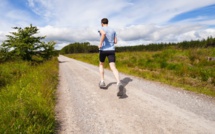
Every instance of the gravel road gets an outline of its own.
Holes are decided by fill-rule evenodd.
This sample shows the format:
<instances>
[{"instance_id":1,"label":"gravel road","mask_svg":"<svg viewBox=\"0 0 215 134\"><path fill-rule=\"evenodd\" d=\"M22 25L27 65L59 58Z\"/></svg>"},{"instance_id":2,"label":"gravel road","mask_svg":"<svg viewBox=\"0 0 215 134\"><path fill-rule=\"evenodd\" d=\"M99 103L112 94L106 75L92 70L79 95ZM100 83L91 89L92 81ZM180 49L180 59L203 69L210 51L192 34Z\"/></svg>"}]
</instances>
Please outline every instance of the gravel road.
<instances>
[{"instance_id":1,"label":"gravel road","mask_svg":"<svg viewBox=\"0 0 215 134\"><path fill-rule=\"evenodd\" d=\"M215 99L203 95L199 95L163 84L142 79L128 75L120 74L121 81L125 87L124 97L119 98L117 95L117 86L113 75L111 71L105 69L105 81L107 85L107 89L101 89L98 87L99 79L98 67L91 65L72 59L63 56L59 56L59 76L60 78L58 90L57 89L56 119L58 123L57 132L60 134L215 134Z\"/></svg>"}]
</instances>

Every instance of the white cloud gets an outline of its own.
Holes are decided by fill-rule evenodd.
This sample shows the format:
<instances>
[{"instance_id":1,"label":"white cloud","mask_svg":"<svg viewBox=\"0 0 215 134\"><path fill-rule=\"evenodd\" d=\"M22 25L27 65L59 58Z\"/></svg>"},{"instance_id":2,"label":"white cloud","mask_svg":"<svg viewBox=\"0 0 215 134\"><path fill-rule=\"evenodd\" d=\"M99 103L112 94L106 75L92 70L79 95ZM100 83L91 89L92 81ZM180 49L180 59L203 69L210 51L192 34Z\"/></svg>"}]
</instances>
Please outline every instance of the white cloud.
<instances>
[{"instance_id":1,"label":"white cloud","mask_svg":"<svg viewBox=\"0 0 215 134\"><path fill-rule=\"evenodd\" d=\"M204 27L200 25L191 25L189 24L185 25L180 25L176 24L176 25L161 26L153 25L138 25L126 27L122 29L116 29L117 35L119 40L118 45L119 46L127 46L132 45L145 44L161 42L178 42L186 40L194 40L206 38L209 36L211 36L215 37L215 29L204 29ZM67 42L68 44L74 42L84 42L88 41L92 44L98 45L99 41L99 36L96 28L80 29L76 30L67 28L58 28L52 26L48 26L44 27L40 27L40 36L47 35L47 40L55 40L56 42L60 42L58 48L61 46L61 47L66 44L61 42Z\"/></svg>"},{"instance_id":2,"label":"white cloud","mask_svg":"<svg viewBox=\"0 0 215 134\"><path fill-rule=\"evenodd\" d=\"M6 38L5 35L6 34L0 31L0 45L2 41L3 42Z\"/></svg>"},{"instance_id":3,"label":"white cloud","mask_svg":"<svg viewBox=\"0 0 215 134\"><path fill-rule=\"evenodd\" d=\"M53 15L53 11L55 6L56 6L58 5L53 5L53 0L28 0L28 4L30 8L31 6L32 11L38 15L43 17L43 18L47 20L51 18Z\"/></svg>"},{"instance_id":4,"label":"white cloud","mask_svg":"<svg viewBox=\"0 0 215 134\"><path fill-rule=\"evenodd\" d=\"M198 25L189 25L183 24L185 25L181 25L175 24L177 25L160 26L154 25L137 25L124 28L119 30L119 35L120 39L127 41L143 40L148 42L153 41L155 42L160 41L168 42L168 41L172 42L173 41L181 41L181 39L177 37L183 34L194 30L198 30L202 29L202 26Z\"/></svg>"},{"instance_id":5,"label":"white cloud","mask_svg":"<svg viewBox=\"0 0 215 134\"><path fill-rule=\"evenodd\" d=\"M65 46L71 43L69 42L55 42L58 44L55 45L55 49L59 50L63 48Z\"/></svg>"},{"instance_id":6,"label":"white cloud","mask_svg":"<svg viewBox=\"0 0 215 134\"><path fill-rule=\"evenodd\" d=\"M61 28L55 27L48 25L49 26L42 27L41 26L39 35L44 36L46 35L47 40L54 40L70 42L79 42L90 41L94 41L98 40L99 36L96 28L77 29L65 28Z\"/></svg>"},{"instance_id":7,"label":"white cloud","mask_svg":"<svg viewBox=\"0 0 215 134\"><path fill-rule=\"evenodd\" d=\"M58 26L67 26L75 28L76 27L83 27L94 26L99 24L101 18L105 16L108 17L114 13L121 12L123 8L129 5L129 3L124 0L116 0L118 1L111 0L107 1L101 0L99 1L95 0L91 1L83 0L76 1L60 0L28 0L30 6L35 13L45 17L49 21L49 25Z\"/></svg>"}]
</instances>

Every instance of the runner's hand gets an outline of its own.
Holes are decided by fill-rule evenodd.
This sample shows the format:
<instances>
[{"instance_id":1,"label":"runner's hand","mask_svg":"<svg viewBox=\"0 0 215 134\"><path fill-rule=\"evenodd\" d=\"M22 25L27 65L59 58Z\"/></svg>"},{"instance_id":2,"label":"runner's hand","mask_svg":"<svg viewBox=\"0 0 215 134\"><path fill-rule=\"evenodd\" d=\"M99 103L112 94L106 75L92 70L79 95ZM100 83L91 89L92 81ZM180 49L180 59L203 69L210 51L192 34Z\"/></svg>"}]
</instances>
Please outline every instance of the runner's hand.
<instances>
[{"instance_id":1,"label":"runner's hand","mask_svg":"<svg viewBox=\"0 0 215 134\"><path fill-rule=\"evenodd\" d=\"M98 45L99 50L102 46L103 45Z\"/></svg>"}]
</instances>

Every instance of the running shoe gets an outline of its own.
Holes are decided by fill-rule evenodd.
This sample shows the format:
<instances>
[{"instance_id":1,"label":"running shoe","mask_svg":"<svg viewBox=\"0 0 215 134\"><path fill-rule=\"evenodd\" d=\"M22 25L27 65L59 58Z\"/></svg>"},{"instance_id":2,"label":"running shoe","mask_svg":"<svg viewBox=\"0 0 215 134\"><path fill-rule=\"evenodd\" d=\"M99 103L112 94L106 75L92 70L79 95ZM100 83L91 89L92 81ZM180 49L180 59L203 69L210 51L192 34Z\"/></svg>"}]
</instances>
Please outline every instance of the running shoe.
<instances>
[{"instance_id":1,"label":"running shoe","mask_svg":"<svg viewBox=\"0 0 215 134\"><path fill-rule=\"evenodd\" d=\"M106 86L104 81L102 81L104 82L100 81L99 86L101 88L105 88Z\"/></svg>"}]
</instances>

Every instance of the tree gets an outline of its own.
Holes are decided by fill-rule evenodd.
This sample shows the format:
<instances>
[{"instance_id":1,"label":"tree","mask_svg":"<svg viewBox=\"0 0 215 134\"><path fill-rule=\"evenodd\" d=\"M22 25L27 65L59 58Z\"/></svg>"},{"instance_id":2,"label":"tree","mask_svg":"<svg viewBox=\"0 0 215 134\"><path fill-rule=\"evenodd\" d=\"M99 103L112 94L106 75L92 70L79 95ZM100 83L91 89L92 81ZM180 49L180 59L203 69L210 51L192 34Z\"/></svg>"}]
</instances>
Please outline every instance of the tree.
<instances>
[{"instance_id":1,"label":"tree","mask_svg":"<svg viewBox=\"0 0 215 134\"><path fill-rule=\"evenodd\" d=\"M53 55L57 55L55 53L54 47L56 43L53 41L51 41L47 43L43 42L41 44L41 48L42 46L43 50L40 54L42 58L46 59L50 59Z\"/></svg>"},{"instance_id":2,"label":"tree","mask_svg":"<svg viewBox=\"0 0 215 134\"><path fill-rule=\"evenodd\" d=\"M7 37L8 39L3 42L2 46L5 48L9 49L11 54L12 52L14 56L19 56L24 60L31 61L33 56L39 56L43 58L50 58L53 54L55 42L50 42L46 43L41 41L41 40L45 39L45 36L33 36L38 33L38 28L34 26L30 25L29 27L25 27L24 29L20 27L14 27L14 29L18 31L14 32L11 32L11 35L7 35ZM45 57L43 56L46 55Z\"/></svg>"}]
</instances>

